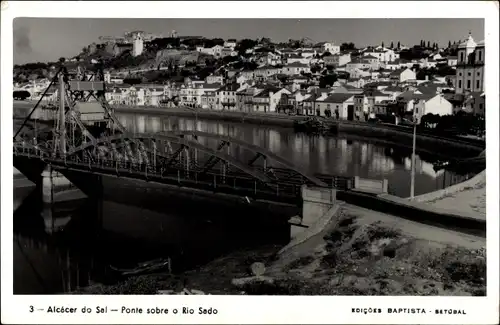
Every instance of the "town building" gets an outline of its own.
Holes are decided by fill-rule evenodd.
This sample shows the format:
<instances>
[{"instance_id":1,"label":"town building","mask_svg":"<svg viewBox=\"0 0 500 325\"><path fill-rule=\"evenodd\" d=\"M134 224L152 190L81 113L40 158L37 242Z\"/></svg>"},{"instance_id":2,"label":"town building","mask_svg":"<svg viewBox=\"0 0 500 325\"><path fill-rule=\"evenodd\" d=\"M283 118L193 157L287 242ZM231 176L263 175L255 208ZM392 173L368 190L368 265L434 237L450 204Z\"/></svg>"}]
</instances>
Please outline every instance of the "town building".
<instances>
[{"instance_id":1,"label":"town building","mask_svg":"<svg viewBox=\"0 0 500 325\"><path fill-rule=\"evenodd\" d=\"M337 67L343 66L350 62L351 62L351 57L350 53L341 53L337 54L323 57L324 62L328 67L328 65L332 66Z\"/></svg>"},{"instance_id":2,"label":"town building","mask_svg":"<svg viewBox=\"0 0 500 325\"><path fill-rule=\"evenodd\" d=\"M310 73L310 68L307 64L297 63L293 63L285 66L281 69L281 73L288 75L295 75L303 73Z\"/></svg>"},{"instance_id":3,"label":"town building","mask_svg":"<svg viewBox=\"0 0 500 325\"><path fill-rule=\"evenodd\" d=\"M332 116L341 119L354 120L354 94L338 93L330 94L328 97L321 101L317 101L316 106L316 112L318 116L324 116L328 117Z\"/></svg>"},{"instance_id":4,"label":"town building","mask_svg":"<svg viewBox=\"0 0 500 325\"><path fill-rule=\"evenodd\" d=\"M398 69L391 72L389 77L391 81L402 83L407 81L410 80L416 80L416 73L411 69L406 68L404 69Z\"/></svg>"},{"instance_id":5,"label":"town building","mask_svg":"<svg viewBox=\"0 0 500 325\"><path fill-rule=\"evenodd\" d=\"M235 39L228 39L228 40L224 42L224 47L230 48L233 49L235 48L237 44L237 40Z\"/></svg>"},{"instance_id":6,"label":"town building","mask_svg":"<svg viewBox=\"0 0 500 325\"><path fill-rule=\"evenodd\" d=\"M216 91L217 103L217 108L220 110L236 110L237 97L236 93L239 87L239 85L235 83L231 83L223 86Z\"/></svg>"},{"instance_id":7,"label":"town building","mask_svg":"<svg viewBox=\"0 0 500 325\"><path fill-rule=\"evenodd\" d=\"M379 47L372 49L367 49L367 50L363 52L363 56L368 56L375 57L380 62L387 62L394 61L398 59L399 59L399 54L394 51L390 49Z\"/></svg>"},{"instance_id":8,"label":"town building","mask_svg":"<svg viewBox=\"0 0 500 325\"><path fill-rule=\"evenodd\" d=\"M456 94L465 94L469 92L482 92L485 90L484 79L485 45L485 41L481 41L477 43L473 40L472 36L469 34L468 38L458 46L458 60L456 68Z\"/></svg>"},{"instance_id":9,"label":"town building","mask_svg":"<svg viewBox=\"0 0 500 325\"><path fill-rule=\"evenodd\" d=\"M314 49L321 53L328 52L331 54L335 54L340 53L340 45L337 45L333 42L321 42L314 45Z\"/></svg>"}]
</instances>

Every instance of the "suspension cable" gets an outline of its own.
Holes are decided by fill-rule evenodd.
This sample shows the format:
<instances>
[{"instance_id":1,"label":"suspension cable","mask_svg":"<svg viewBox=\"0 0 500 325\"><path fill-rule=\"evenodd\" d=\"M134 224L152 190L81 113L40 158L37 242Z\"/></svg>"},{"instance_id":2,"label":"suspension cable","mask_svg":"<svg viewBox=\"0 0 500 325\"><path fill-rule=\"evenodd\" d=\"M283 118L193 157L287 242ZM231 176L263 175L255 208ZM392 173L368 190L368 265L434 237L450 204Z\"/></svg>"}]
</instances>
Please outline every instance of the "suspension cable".
<instances>
[{"instance_id":1,"label":"suspension cable","mask_svg":"<svg viewBox=\"0 0 500 325\"><path fill-rule=\"evenodd\" d=\"M16 132L13 138L14 141L21 131L24 126L25 126L27 122L31 117L34 112L49 90L50 88L57 79L58 75L62 71L63 67L61 67L52 79L48 86L45 90L40 98L34 107L25 119L19 128Z\"/></svg>"}]
</instances>

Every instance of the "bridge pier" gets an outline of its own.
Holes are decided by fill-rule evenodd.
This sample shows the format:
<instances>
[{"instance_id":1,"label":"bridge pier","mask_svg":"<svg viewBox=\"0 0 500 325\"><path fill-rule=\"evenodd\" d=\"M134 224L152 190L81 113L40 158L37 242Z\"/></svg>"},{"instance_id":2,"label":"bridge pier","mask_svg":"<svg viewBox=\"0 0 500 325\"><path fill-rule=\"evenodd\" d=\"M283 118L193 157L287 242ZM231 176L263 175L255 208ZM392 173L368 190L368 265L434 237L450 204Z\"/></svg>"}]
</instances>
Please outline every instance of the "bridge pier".
<instances>
[{"instance_id":1,"label":"bridge pier","mask_svg":"<svg viewBox=\"0 0 500 325\"><path fill-rule=\"evenodd\" d=\"M68 201L72 200L81 199L86 196L77 188L63 175L59 172L54 170L50 165L46 165L41 175L42 181L42 199L43 203L50 204L58 202Z\"/></svg>"},{"instance_id":2,"label":"bridge pier","mask_svg":"<svg viewBox=\"0 0 500 325\"><path fill-rule=\"evenodd\" d=\"M291 227L290 234L291 239L293 240L300 236L303 232L309 228L316 227L324 227L331 220L325 217L330 210L335 206L336 200L336 190L330 188L310 187L303 185L301 189L301 194L303 202L302 211L302 217L300 218L295 217L290 220Z\"/></svg>"}]
</instances>

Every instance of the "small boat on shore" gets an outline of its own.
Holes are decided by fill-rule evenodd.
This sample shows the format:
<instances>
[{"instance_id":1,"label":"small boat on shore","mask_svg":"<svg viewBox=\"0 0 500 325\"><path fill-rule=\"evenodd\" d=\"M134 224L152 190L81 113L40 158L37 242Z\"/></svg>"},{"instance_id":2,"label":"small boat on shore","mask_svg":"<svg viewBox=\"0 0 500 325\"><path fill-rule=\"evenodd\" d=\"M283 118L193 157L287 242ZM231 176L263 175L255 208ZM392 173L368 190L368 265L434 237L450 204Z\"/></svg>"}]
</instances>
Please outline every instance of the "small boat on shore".
<instances>
[{"instance_id":1,"label":"small boat on shore","mask_svg":"<svg viewBox=\"0 0 500 325\"><path fill-rule=\"evenodd\" d=\"M329 132L329 128L326 122L323 120L316 117L311 117L304 120L298 120L294 121L294 128L295 132L301 132L313 134Z\"/></svg>"}]
</instances>

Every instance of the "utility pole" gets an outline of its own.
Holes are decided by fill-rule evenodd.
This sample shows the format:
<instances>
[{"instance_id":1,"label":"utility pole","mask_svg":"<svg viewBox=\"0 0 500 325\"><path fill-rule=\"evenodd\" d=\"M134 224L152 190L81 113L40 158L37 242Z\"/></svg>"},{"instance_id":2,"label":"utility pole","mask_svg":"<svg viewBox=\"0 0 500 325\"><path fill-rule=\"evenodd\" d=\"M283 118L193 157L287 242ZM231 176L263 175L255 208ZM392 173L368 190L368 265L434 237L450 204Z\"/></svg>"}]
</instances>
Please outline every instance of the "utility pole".
<instances>
[{"instance_id":1,"label":"utility pole","mask_svg":"<svg viewBox=\"0 0 500 325\"><path fill-rule=\"evenodd\" d=\"M62 71L59 74L59 91L60 95L59 110L59 137L60 153L63 158L66 154L66 141L65 118L65 92L64 75Z\"/></svg>"},{"instance_id":2,"label":"utility pole","mask_svg":"<svg viewBox=\"0 0 500 325\"><path fill-rule=\"evenodd\" d=\"M411 173L410 194L410 199L412 200L414 199L415 181L415 174L416 154L416 135L417 121L416 116L414 110L413 119L413 144L412 148L411 167Z\"/></svg>"}]
</instances>

